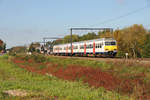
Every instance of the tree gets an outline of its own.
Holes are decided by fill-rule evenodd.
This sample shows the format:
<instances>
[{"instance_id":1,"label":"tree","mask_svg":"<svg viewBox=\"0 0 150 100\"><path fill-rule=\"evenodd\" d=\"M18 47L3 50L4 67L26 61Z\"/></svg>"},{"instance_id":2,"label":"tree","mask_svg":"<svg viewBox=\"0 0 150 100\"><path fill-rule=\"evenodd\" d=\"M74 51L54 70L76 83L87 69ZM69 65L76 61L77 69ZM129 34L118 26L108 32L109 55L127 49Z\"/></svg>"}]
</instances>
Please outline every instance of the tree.
<instances>
[{"instance_id":1,"label":"tree","mask_svg":"<svg viewBox=\"0 0 150 100\"><path fill-rule=\"evenodd\" d=\"M99 38L113 38L113 34L109 31L107 30L105 31L99 31L98 34Z\"/></svg>"},{"instance_id":2,"label":"tree","mask_svg":"<svg viewBox=\"0 0 150 100\"><path fill-rule=\"evenodd\" d=\"M63 39L58 39L52 42L53 45L62 44L63 43Z\"/></svg>"},{"instance_id":3,"label":"tree","mask_svg":"<svg viewBox=\"0 0 150 100\"><path fill-rule=\"evenodd\" d=\"M118 29L114 31L113 36L114 38L117 42L118 51L117 55L120 56L124 56L124 55L126 52L126 50L124 49L128 48L124 45L124 41L121 39L123 39L122 35L122 31Z\"/></svg>"},{"instance_id":4,"label":"tree","mask_svg":"<svg viewBox=\"0 0 150 100\"><path fill-rule=\"evenodd\" d=\"M100 38L93 32L91 33L89 33L82 36L77 35L73 34L72 37L72 42L75 42L87 40L95 39ZM70 35L66 35L63 39L58 39L52 42L53 45L61 44L66 43L70 43L71 41L71 36Z\"/></svg>"},{"instance_id":5,"label":"tree","mask_svg":"<svg viewBox=\"0 0 150 100\"><path fill-rule=\"evenodd\" d=\"M148 30L147 33L150 34L150 30Z\"/></svg>"},{"instance_id":6,"label":"tree","mask_svg":"<svg viewBox=\"0 0 150 100\"><path fill-rule=\"evenodd\" d=\"M89 33L82 36L80 36L80 41L89 40L98 38L96 34L93 32L91 33Z\"/></svg>"},{"instance_id":7,"label":"tree","mask_svg":"<svg viewBox=\"0 0 150 100\"><path fill-rule=\"evenodd\" d=\"M143 57L150 57L150 34L147 34L146 38L147 36L147 38L145 42L143 53Z\"/></svg>"},{"instance_id":8,"label":"tree","mask_svg":"<svg viewBox=\"0 0 150 100\"><path fill-rule=\"evenodd\" d=\"M118 50L123 52L124 53L129 53L129 56L136 58L137 57L142 57L143 49L146 38L146 29L141 25L139 25L135 24L135 25L125 28L121 30L117 30L114 32L114 36L118 43Z\"/></svg>"},{"instance_id":9,"label":"tree","mask_svg":"<svg viewBox=\"0 0 150 100\"><path fill-rule=\"evenodd\" d=\"M35 52L38 47L40 47L40 43L36 42L37 43L31 43L31 45L29 47L29 51L31 52Z\"/></svg>"},{"instance_id":10,"label":"tree","mask_svg":"<svg viewBox=\"0 0 150 100\"><path fill-rule=\"evenodd\" d=\"M0 52L5 52L6 50L6 43L4 43L1 39L0 42Z\"/></svg>"},{"instance_id":11,"label":"tree","mask_svg":"<svg viewBox=\"0 0 150 100\"><path fill-rule=\"evenodd\" d=\"M69 35L68 35L64 37L63 43L70 43L71 39L71 36ZM72 41L72 42L76 42L79 41L79 36L77 35L72 35Z\"/></svg>"},{"instance_id":12,"label":"tree","mask_svg":"<svg viewBox=\"0 0 150 100\"><path fill-rule=\"evenodd\" d=\"M12 47L10 50L10 54L19 53L23 53L27 52L27 48L24 46L15 46L17 47Z\"/></svg>"}]
</instances>

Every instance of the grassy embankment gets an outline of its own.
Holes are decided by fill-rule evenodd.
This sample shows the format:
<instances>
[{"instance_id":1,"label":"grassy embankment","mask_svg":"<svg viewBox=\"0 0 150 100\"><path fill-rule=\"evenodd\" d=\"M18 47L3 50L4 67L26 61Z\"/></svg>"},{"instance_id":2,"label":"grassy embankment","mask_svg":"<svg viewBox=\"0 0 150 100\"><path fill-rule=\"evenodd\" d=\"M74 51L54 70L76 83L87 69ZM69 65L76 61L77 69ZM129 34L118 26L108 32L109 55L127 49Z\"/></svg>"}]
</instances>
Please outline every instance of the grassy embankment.
<instances>
[{"instance_id":1,"label":"grassy embankment","mask_svg":"<svg viewBox=\"0 0 150 100\"><path fill-rule=\"evenodd\" d=\"M77 65L77 66L79 65L83 67L86 67L99 68L103 71L109 72L113 74L115 76L122 78L140 78L140 76L139 75L144 74L144 80L147 84L148 83L150 82L150 63L139 62L135 60L130 60L114 61L102 61L88 60L84 60L86 59L82 60L77 58L67 58L51 57L47 57L49 62L55 63L60 66L67 67L69 65ZM136 76L138 75L139 77Z\"/></svg>"},{"instance_id":2,"label":"grassy embankment","mask_svg":"<svg viewBox=\"0 0 150 100\"><path fill-rule=\"evenodd\" d=\"M150 81L150 64L148 63L141 63L134 60L130 60L126 61L127 60L120 61L114 62L116 61L102 61L86 60L82 60L77 58L73 58L69 59L56 57L49 57L37 55L27 56L22 55L24 56L20 56L16 57L26 62L22 63L26 66L35 68L39 70L41 70L45 69L50 66L45 65L47 64L45 63L50 63L54 66L56 67L56 73L58 69L58 71L60 71L63 76L61 78L65 77L69 75L74 77L74 74L70 73L67 72L75 69L67 70L70 66L77 67L83 67L78 71L83 72L82 74L86 74L86 72L90 74L90 76L87 76L88 79L95 81L94 83L98 83L99 80L100 84L99 86L103 86L108 83L104 78L104 80L100 80L102 77L103 79L103 73L100 73L94 70L99 76L96 76L96 75L90 79L91 75L91 74L95 74L93 72L85 70L86 69L89 67L90 68L94 68L89 70L97 69L101 69L104 72L106 72L113 76L114 77L118 78L119 82L114 90L119 93L131 96L131 97L140 98L143 100L148 100L150 99L150 95L149 91L150 91L149 85ZM84 79L85 79L85 75L82 76L84 77L80 77L82 81ZM116 80L111 80L111 84L112 83ZM101 85L101 83L104 83L104 85ZM81 73L74 73L76 74L80 74ZM77 81L79 80L77 76ZM60 75L56 75L59 76L60 78ZM84 66L85 68L85 69L83 68ZM95 87L96 84L94 84ZM63 74L66 73L68 74ZM106 76L105 74L104 77Z\"/></svg>"},{"instance_id":3,"label":"grassy embankment","mask_svg":"<svg viewBox=\"0 0 150 100\"><path fill-rule=\"evenodd\" d=\"M29 72L21 68L20 68L13 63L11 61L11 57L7 56L4 56L0 57L0 99L3 100L27 100L31 99L46 100L52 99L50 100L101 100L99 99L106 100L132 100L125 96L120 96L118 93L107 91L103 88L93 89L95 88L89 88L87 84L83 84L83 83L79 81L77 82L70 82L63 80L55 78L57 77L51 76L47 76L41 75L34 73ZM10 90L15 90L17 89L24 90L29 94L25 97L14 97L6 95L3 94L3 91Z\"/></svg>"},{"instance_id":4,"label":"grassy embankment","mask_svg":"<svg viewBox=\"0 0 150 100\"><path fill-rule=\"evenodd\" d=\"M120 93L124 93L130 95L134 95L134 97L138 98L142 98L142 100L149 100L150 98L150 86L149 88L150 80L150 62L148 63L140 62L135 60L131 60L113 61L101 61L87 60L83 60L76 58L67 59L63 58L55 57L48 57L50 62L56 63L56 61L58 65L66 67L67 66L71 64L79 66L85 67L100 68L103 72L107 72L113 75L113 76L118 78L121 79L121 83L119 84L122 89L119 89L118 92ZM127 87L123 87L123 86L125 83Z\"/></svg>"}]
</instances>

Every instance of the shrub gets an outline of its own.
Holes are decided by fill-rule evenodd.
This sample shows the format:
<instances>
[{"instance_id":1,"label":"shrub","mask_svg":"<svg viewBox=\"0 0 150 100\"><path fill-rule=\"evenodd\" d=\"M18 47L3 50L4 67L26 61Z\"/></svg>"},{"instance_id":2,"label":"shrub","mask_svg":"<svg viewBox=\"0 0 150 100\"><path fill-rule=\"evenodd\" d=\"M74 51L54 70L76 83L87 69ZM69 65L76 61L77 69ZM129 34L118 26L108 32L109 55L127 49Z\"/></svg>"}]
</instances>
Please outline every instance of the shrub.
<instances>
[{"instance_id":1,"label":"shrub","mask_svg":"<svg viewBox=\"0 0 150 100\"><path fill-rule=\"evenodd\" d=\"M45 62L46 61L46 57L45 57L42 55L32 55L33 58L35 62L40 63Z\"/></svg>"}]
</instances>

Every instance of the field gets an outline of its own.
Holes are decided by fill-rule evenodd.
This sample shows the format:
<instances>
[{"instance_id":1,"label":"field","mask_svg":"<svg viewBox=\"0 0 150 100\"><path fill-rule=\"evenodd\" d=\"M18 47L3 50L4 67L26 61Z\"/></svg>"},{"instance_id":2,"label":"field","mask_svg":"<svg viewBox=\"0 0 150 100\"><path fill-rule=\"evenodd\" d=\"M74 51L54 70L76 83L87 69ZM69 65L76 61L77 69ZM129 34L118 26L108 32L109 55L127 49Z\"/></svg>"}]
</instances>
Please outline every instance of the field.
<instances>
[{"instance_id":1,"label":"field","mask_svg":"<svg viewBox=\"0 0 150 100\"><path fill-rule=\"evenodd\" d=\"M132 61L105 61L87 60L83 60L76 58L70 58L48 57L41 55L34 55L30 56L24 55L10 56L6 55L0 57L0 95L0 99L5 100L10 100L10 98L16 100L74 100L149 100L150 96L150 89L148 85L150 82L150 63L143 63ZM14 96L3 93L8 90L19 90L20 94L25 91L26 95L24 96Z\"/></svg>"}]
</instances>

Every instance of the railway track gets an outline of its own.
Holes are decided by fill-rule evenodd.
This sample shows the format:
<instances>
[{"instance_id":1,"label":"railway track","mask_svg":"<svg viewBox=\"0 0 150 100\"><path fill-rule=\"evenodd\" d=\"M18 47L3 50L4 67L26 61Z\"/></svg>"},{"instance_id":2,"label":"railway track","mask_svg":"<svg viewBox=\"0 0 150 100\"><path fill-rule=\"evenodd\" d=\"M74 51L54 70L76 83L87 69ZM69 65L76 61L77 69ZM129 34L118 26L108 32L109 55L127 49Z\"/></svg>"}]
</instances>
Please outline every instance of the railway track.
<instances>
[{"instance_id":1,"label":"railway track","mask_svg":"<svg viewBox=\"0 0 150 100\"><path fill-rule=\"evenodd\" d=\"M132 59L118 58L105 58L95 57L97 58L93 57L82 57L72 56L74 57L68 56L52 56L54 57L65 58L74 59L75 58L85 60L90 60L103 61L116 61L114 62L119 61L125 61L134 62L137 63L135 62L144 63L150 63L150 58L144 58Z\"/></svg>"}]
</instances>

